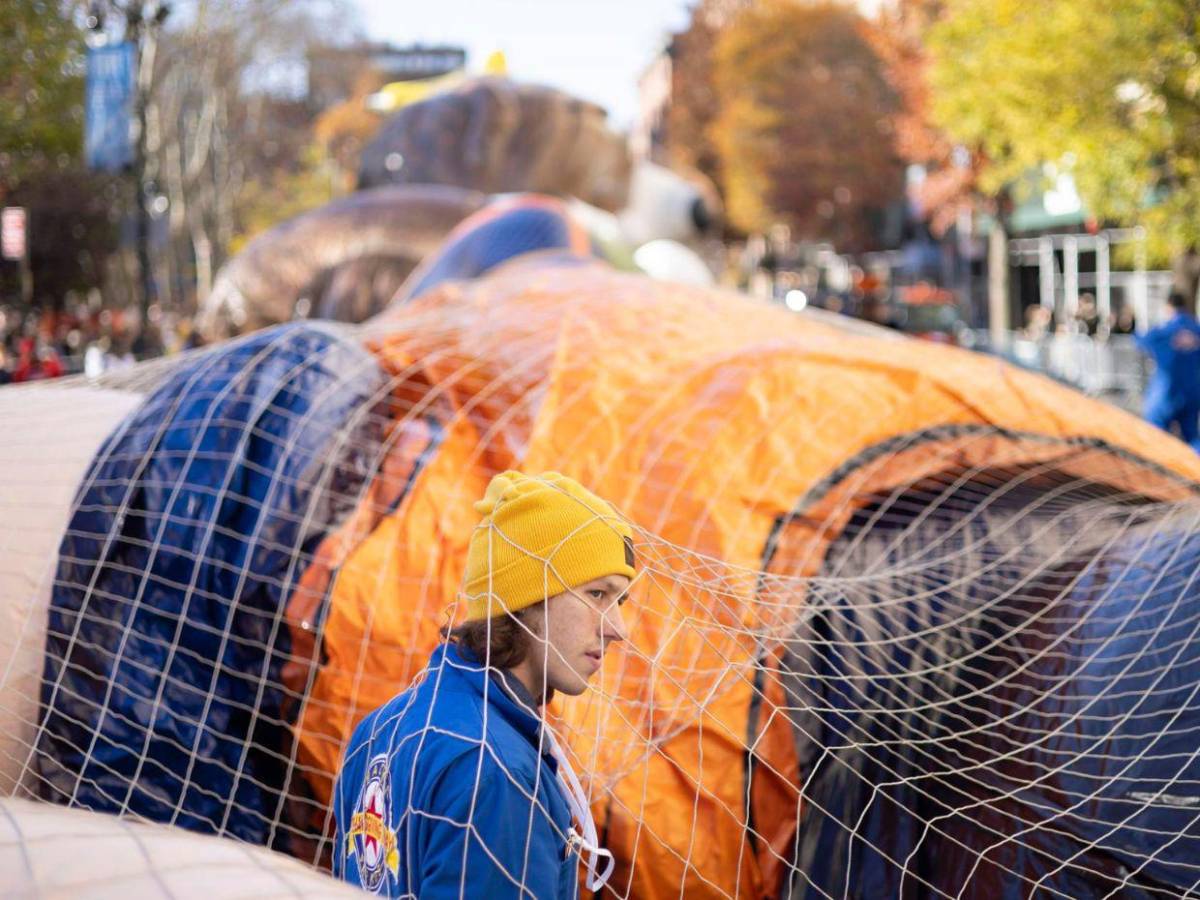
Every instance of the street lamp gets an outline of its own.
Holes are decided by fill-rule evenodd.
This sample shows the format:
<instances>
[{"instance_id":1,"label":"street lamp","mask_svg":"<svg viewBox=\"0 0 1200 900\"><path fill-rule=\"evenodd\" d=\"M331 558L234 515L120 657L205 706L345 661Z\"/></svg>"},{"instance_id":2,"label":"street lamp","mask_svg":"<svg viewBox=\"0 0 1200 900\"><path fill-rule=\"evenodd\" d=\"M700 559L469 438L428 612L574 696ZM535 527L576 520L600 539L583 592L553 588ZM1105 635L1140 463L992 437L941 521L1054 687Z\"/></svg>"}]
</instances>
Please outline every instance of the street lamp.
<instances>
[{"instance_id":1,"label":"street lamp","mask_svg":"<svg viewBox=\"0 0 1200 900\"><path fill-rule=\"evenodd\" d=\"M140 279L140 305L143 323L147 318L149 309L158 297L149 250L151 223L154 212L152 207L159 193L148 177L147 108L152 85L159 30L170 14L170 4L159 0L91 0L87 8L86 25L96 35L103 33L109 11L125 17L125 38L134 44L135 54L134 120L137 124L131 175L134 179L137 209L136 246Z\"/></svg>"}]
</instances>

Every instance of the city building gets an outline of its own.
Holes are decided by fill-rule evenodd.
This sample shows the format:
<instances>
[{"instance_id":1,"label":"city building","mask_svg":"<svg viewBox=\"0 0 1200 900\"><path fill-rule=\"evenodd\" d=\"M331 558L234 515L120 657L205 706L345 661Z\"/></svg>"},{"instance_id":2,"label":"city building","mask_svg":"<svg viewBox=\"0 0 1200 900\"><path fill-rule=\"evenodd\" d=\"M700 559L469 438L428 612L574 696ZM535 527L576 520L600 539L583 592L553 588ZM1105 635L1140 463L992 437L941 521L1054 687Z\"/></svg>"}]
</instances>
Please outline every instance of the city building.
<instances>
[{"instance_id":1,"label":"city building","mask_svg":"<svg viewBox=\"0 0 1200 900\"><path fill-rule=\"evenodd\" d=\"M663 162L668 114L672 97L673 64L670 43L650 63L639 77L638 84L639 103L637 116L632 124L629 140L630 149L634 158Z\"/></svg>"},{"instance_id":2,"label":"city building","mask_svg":"<svg viewBox=\"0 0 1200 900\"><path fill-rule=\"evenodd\" d=\"M397 46L386 43L363 42L340 46L316 46L309 52L307 101L311 109L325 109L352 96L359 79L367 72L379 73L384 83L425 79L444 75L466 68L467 52L463 47L448 45L423 45Z\"/></svg>"}]
</instances>

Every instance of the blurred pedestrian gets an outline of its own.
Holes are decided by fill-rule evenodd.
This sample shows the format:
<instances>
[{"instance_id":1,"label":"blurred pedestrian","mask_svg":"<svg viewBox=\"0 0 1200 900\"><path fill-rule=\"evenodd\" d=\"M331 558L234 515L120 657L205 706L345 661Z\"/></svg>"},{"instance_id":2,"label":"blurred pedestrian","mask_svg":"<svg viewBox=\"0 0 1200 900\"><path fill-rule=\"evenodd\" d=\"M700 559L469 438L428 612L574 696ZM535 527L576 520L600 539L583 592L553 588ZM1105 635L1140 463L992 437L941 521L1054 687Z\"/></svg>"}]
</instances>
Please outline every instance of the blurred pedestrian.
<instances>
[{"instance_id":1,"label":"blurred pedestrian","mask_svg":"<svg viewBox=\"0 0 1200 900\"><path fill-rule=\"evenodd\" d=\"M18 344L16 365L13 370L12 380L19 383L35 379L37 366L35 352L35 339L29 336L21 338Z\"/></svg>"},{"instance_id":2,"label":"blurred pedestrian","mask_svg":"<svg viewBox=\"0 0 1200 900\"><path fill-rule=\"evenodd\" d=\"M1078 306L1075 316L1076 328L1078 332L1095 338L1100 330L1101 320L1094 296L1090 293L1082 293L1079 298Z\"/></svg>"},{"instance_id":3,"label":"blurred pedestrian","mask_svg":"<svg viewBox=\"0 0 1200 900\"><path fill-rule=\"evenodd\" d=\"M45 379L62 377L66 372L58 351L51 345L43 344L38 351L38 369L39 377Z\"/></svg>"},{"instance_id":4,"label":"blurred pedestrian","mask_svg":"<svg viewBox=\"0 0 1200 900\"><path fill-rule=\"evenodd\" d=\"M1192 305L1182 293L1173 290L1167 300L1172 313L1168 321L1136 338L1139 348L1153 359L1156 367L1146 391L1144 415L1148 421L1167 431L1176 426L1183 440L1199 450L1200 426L1200 325L1193 314Z\"/></svg>"},{"instance_id":5,"label":"blurred pedestrian","mask_svg":"<svg viewBox=\"0 0 1200 900\"><path fill-rule=\"evenodd\" d=\"M39 337L27 336L21 340L19 347L18 363L12 374L12 382L24 382L56 378L65 374L65 369L57 352L54 347L41 341Z\"/></svg>"},{"instance_id":6,"label":"blurred pedestrian","mask_svg":"<svg viewBox=\"0 0 1200 900\"><path fill-rule=\"evenodd\" d=\"M1047 337L1053 326L1053 313L1047 308L1040 305L1032 305L1025 310L1025 323L1022 336L1031 341L1040 341Z\"/></svg>"},{"instance_id":7,"label":"blurred pedestrian","mask_svg":"<svg viewBox=\"0 0 1200 900\"><path fill-rule=\"evenodd\" d=\"M1109 331L1110 335L1131 335L1135 333L1136 329L1136 319L1134 314L1129 306L1123 304L1117 313L1110 316L1110 324Z\"/></svg>"}]
</instances>

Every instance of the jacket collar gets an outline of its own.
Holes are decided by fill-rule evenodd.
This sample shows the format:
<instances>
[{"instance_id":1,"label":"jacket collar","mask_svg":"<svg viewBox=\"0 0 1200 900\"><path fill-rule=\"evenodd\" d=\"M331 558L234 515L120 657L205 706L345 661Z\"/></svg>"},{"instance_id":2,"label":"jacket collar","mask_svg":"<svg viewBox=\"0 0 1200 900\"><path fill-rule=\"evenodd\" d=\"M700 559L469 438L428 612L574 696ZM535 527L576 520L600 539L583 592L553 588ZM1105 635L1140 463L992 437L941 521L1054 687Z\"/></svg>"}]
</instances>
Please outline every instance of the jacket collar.
<instances>
[{"instance_id":1,"label":"jacket collar","mask_svg":"<svg viewBox=\"0 0 1200 900\"><path fill-rule=\"evenodd\" d=\"M553 772L571 816L581 829L572 826L570 840L579 842L581 860L586 855L587 872L585 882L590 891L600 892L612 873L614 862L612 853L601 847L588 799L562 750L550 730L543 735L544 721L535 710L532 697L514 676L502 670L485 666L478 658L463 648L448 643L439 646L431 657L430 668L445 666L464 683L485 696L490 709L502 716L530 742ZM602 859L606 862L602 873L596 873Z\"/></svg>"},{"instance_id":2,"label":"jacket collar","mask_svg":"<svg viewBox=\"0 0 1200 900\"><path fill-rule=\"evenodd\" d=\"M445 666L461 681L486 700L492 713L500 715L538 750L554 771L557 771L557 761L550 752L549 742L540 735L544 722L537 710L534 699L526 687L510 672L486 665L466 648L447 642L438 646L430 658L430 670Z\"/></svg>"}]
</instances>

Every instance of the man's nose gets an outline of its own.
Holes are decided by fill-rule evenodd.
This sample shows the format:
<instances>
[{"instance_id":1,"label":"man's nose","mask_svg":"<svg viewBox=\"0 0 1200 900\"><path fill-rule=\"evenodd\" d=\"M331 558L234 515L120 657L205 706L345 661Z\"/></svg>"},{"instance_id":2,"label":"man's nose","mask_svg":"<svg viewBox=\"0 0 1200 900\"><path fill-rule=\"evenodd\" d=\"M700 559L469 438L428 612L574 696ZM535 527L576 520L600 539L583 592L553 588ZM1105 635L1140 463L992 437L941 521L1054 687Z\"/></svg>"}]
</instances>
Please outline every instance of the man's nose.
<instances>
[{"instance_id":1,"label":"man's nose","mask_svg":"<svg viewBox=\"0 0 1200 900\"><path fill-rule=\"evenodd\" d=\"M602 640L606 643L614 643L626 640L628 636L628 629L623 617L622 608L619 604L613 603L603 615L601 620Z\"/></svg>"}]
</instances>

